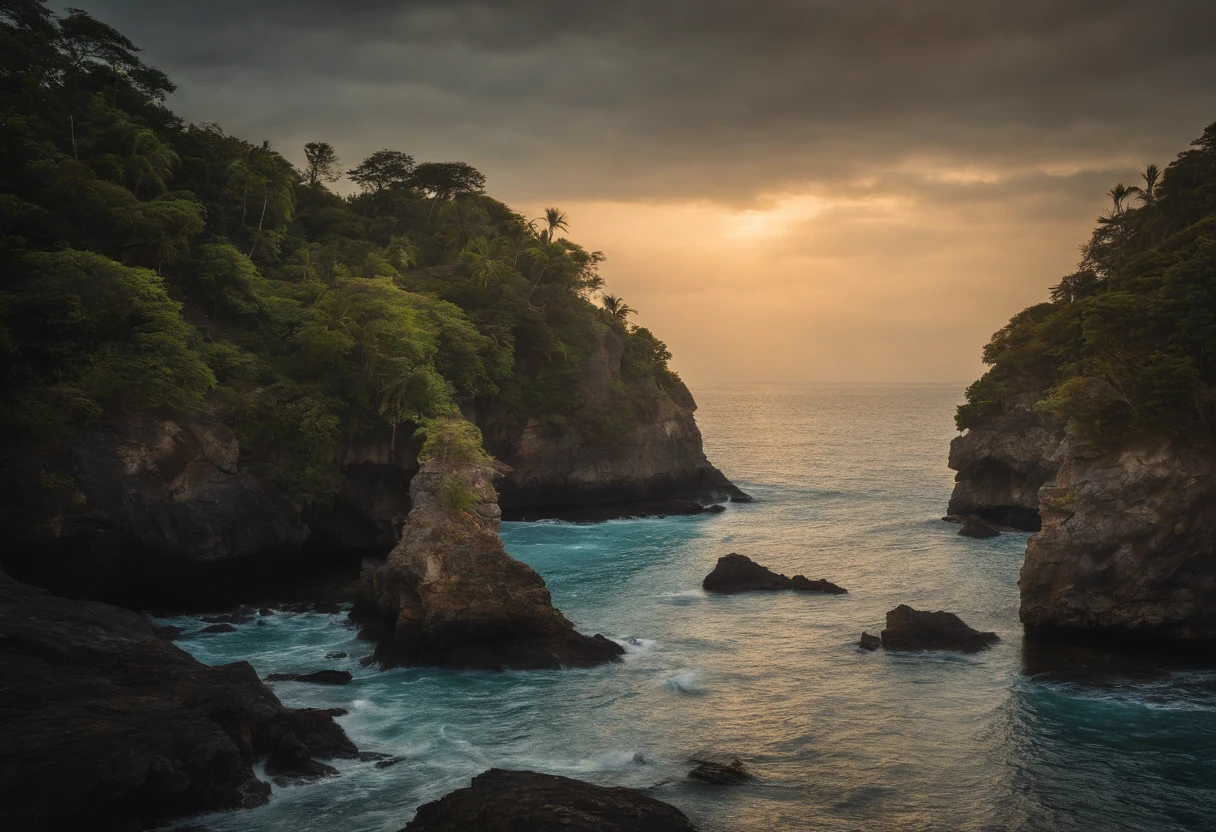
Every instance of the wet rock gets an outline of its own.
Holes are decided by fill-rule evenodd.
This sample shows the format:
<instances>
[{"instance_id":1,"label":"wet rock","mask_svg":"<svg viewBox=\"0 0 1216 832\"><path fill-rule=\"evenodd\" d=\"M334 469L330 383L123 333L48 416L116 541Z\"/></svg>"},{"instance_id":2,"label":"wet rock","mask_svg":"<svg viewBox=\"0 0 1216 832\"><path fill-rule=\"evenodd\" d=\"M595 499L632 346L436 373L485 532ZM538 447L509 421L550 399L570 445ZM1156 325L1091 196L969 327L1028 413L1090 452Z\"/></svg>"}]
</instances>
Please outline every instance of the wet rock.
<instances>
[{"instance_id":1,"label":"wet rock","mask_svg":"<svg viewBox=\"0 0 1216 832\"><path fill-rule=\"evenodd\" d=\"M171 625L154 627L155 634L159 637L167 641L173 641L179 638L185 632L184 628Z\"/></svg>"},{"instance_id":2,"label":"wet rock","mask_svg":"<svg viewBox=\"0 0 1216 832\"><path fill-rule=\"evenodd\" d=\"M977 652L987 648L1000 639L995 633L977 631L967 625L956 615L942 611L929 612L916 610L906 605L900 605L886 614L886 627L881 633L881 644L887 650L945 650L967 652Z\"/></svg>"},{"instance_id":3,"label":"wet rock","mask_svg":"<svg viewBox=\"0 0 1216 832\"><path fill-rule=\"evenodd\" d=\"M258 610L259 616L266 617L273 615L273 611L269 608L263 607Z\"/></svg>"},{"instance_id":4,"label":"wet rock","mask_svg":"<svg viewBox=\"0 0 1216 832\"><path fill-rule=\"evenodd\" d=\"M859 647L864 650L873 651L879 649L882 645L882 641L880 637L864 632L862 632L859 642Z\"/></svg>"},{"instance_id":5,"label":"wet rock","mask_svg":"<svg viewBox=\"0 0 1216 832\"><path fill-rule=\"evenodd\" d=\"M378 642L374 660L382 666L401 664L489 668L551 668L595 665L620 658L624 648L600 635L590 637L580 634L554 606L544 580L531 568L507 555L498 534L499 512L492 480L495 471L487 466L468 463L449 465L427 462L413 480L410 491L414 507L403 528L400 542L384 562L365 561L363 583L352 616L368 625L362 635ZM442 495L455 486L472 501L462 508L452 508Z\"/></svg>"},{"instance_id":6,"label":"wet rock","mask_svg":"<svg viewBox=\"0 0 1216 832\"><path fill-rule=\"evenodd\" d=\"M342 685L351 683L354 679L349 671L329 670L322 670L303 674L283 673L271 673L265 679L272 682L287 681L332 685Z\"/></svg>"},{"instance_id":7,"label":"wet rock","mask_svg":"<svg viewBox=\"0 0 1216 832\"><path fill-rule=\"evenodd\" d=\"M743 555L732 553L719 559L714 569L703 581L703 587L707 592L730 593L753 591L794 590L832 594L846 594L847 590L826 580L810 580L799 574L792 578L771 571Z\"/></svg>"},{"instance_id":8,"label":"wet rock","mask_svg":"<svg viewBox=\"0 0 1216 832\"><path fill-rule=\"evenodd\" d=\"M568 778L531 772L492 769L475 777L469 787L452 792L439 800L420 807L415 817L401 832L457 832L525 830L529 832L695 832L695 828L682 812L637 790L619 787L607 788Z\"/></svg>"},{"instance_id":9,"label":"wet rock","mask_svg":"<svg viewBox=\"0 0 1216 832\"><path fill-rule=\"evenodd\" d=\"M254 616L251 611L241 610L229 613L206 615L199 618L203 622L213 624L219 623L242 624L248 623L254 620Z\"/></svg>"},{"instance_id":10,"label":"wet rock","mask_svg":"<svg viewBox=\"0 0 1216 832\"><path fill-rule=\"evenodd\" d=\"M385 769L394 766L400 762L402 762L404 758L396 756L392 756L385 759L380 760L375 763L375 768L380 769Z\"/></svg>"},{"instance_id":11,"label":"wet rock","mask_svg":"<svg viewBox=\"0 0 1216 832\"><path fill-rule=\"evenodd\" d=\"M967 518L958 532L959 535L968 537L981 539L998 537L1000 532L986 524L979 517L972 515Z\"/></svg>"},{"instance_id":12,"label":"wet rock","mask_svg":"<svg viewBox=\"0 0 1216 832\"><path fill-rule=\"evenodd\" d=\"M337 769L314 760L308 747L293 734L289 733L279 740L266 764L266 771L277 785L284 786L292 785L338 774Z\"/></svg>"},{"instance_id":13,"label":"wet rock","mask_svg":"<svg viewBox=\"0 0 1216 832\"><path fill-rule=\"evenodd\" d=\"M697 766L688 774L689 778L717 785L739 785L753 778L740 758L734 758L728 763L724 764L706 760L691 760Z\"/></svg>"},{"instance_id":14,"label":"wet rock","mask_svg":"<svg viewBox=\"0 0 1216 832\"><path fill-rule=\"evenodd\" d=\"M346 658L348 657L348 653L344 652L336 651L338 652L330 652L326 654L325 658L327 659L334 660Z\"/></svg>"},{"instance_id":15,"label":"wet rock","mask_svg":"<svg viewBox=\"0 0 1216 832\"><path fill-rule=\"evenodd\" d=\"M352 757L357 750L327 712L286 709L245 661L210 668L156 635L153 625L140 614L102 603L67 600L13 581L0 571L0 726L0 814L4 828L18 830L150 828L167 818L258 805L267 801L270 787L255 776L254 762L274 752L283 737L293 734L315 758Z\"/></svg>"},{"instance_id":16,"label":"wet rock","mask_svg":"<svg viewBox=\"0 0 1216 832\"><path fill-rule=\"evenodd\" d=\"M218 634L235 632L236 628L232 624L224 623L217 624L213 624L203 628L200 632L203 634Z\"/></svg>"},{"instance_id":17,"label":"wet rock","mask_svg":"<svg viewBox=\"0 0 1216 832\"><path fill-rule=\"evenodd\" d=\"M962 524L966 521L966 517L958 515L949 514L941 518L943 522L955 524Z\"/></svg>"}]
</instances>

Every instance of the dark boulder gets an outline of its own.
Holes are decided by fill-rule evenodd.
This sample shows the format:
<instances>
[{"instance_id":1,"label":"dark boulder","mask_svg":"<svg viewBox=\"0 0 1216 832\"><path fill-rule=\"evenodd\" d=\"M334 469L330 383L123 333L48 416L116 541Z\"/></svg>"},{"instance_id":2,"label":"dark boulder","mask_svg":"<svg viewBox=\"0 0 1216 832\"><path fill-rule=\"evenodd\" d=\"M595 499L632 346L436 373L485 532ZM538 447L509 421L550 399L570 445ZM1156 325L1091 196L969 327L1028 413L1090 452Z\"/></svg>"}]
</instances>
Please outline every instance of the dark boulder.
<instances>
[{"instance_id":1,"label":"dark boulder","mask_svg":"<svg viewBox=\"0 0 1216 832\"><path fill-rule=\"evenodd\" d=\"M732 553L719 558L714 570L703 580L703 587L706 591L720 593L733 593L751 591L793 590L831 594L846 594L847 590L826 580L811 580L799 574L792 578L774 572L760 565L743 555Z\"/></svg>"},{"instance_id":2,"label":"dark boulder","mask_svg":"<svg viewBox=\"0 0 1216 832\"><path fill-rule=\"evenodd\" d=\"M0 805L0 829L56 830L145 828L167 818L265 803L270 787L255 776L254 762L273 754L290 734L307 748L308 758L354 756L356 749L327 711L286 709L245 661L211 668L158 636L150 622L138 613L105 604L62 599L17 582L0 572Z\"/></svg>"},{"instance_id":3,"label":"dark boulder","mask_svg":"<svg viewBox=\"0 0 1216 832\"><path fill-rule=\"evenodd\" d=\"M218 634L235 632L236 628L232 624L226 623L216 623L203 628L200 632L203 634Z\"/></svg>"},{"instance_id":4,"label":"dark boulder","mask_svg":"<svg viewBox=\"0 0 1216 832\"><path fill-rule=\"evenodd\" d=\"M864 650L873 651L879 649L882 645L882 641L879 636L875 636L866 632L862 632L859 642L859 647Z\"/></svg>"},{"instance_id":5,"label":"dark boulder","mask_svg":"<svg viewBox=\"0 0 1216 832\"><path fill-rule=\"evenodd\" d=\"M310 749L293 734L287 734L279 740L266 764L266 773L272 777L277 786L285 786L338 774L337 769L313 759Z\"/></svg>"},{"instance_id":6,"label":"dark boulder","mask_svg":"<svg viewBox=\"0 0 1216 832\"><path fill-rule=\"evenodd\" d=\"M327 653L325 657L327 659L334 660L346 658L348 657L348 653L339 651Z\"/></svg>"},{"instance_id":7,"label":"dark boulder","mask_svg":"<svg viewBox=\"0 0 1216 832\"><path fill-rule=\"evenodd\" d=\"M973 514L967 518L957 533L962 536L981 539L998 537L1000 533Z\"/></svg>"},{"instance_id":8,"label":"dark boulder","mask_svg":"<svg viewBox=\"0 0 1216 832\"><path fill-rule=\"evenodd\" d=\"M740 758L734 758L728 763L724 764L706 760L691 760L698 765L688 774L689 778L717 785L739 785L753 778Z\"/></svg>"},{"instance_id":9,"label":"dark boulder","mask_svg":"<svg viewBox=\"0 0 1216 832\"><path fill-rule=\"evenodd\" d=\"M942 611L918 611L906 605L900 605L886 614L886 627L881 633L882 647L892 650L946 650L966 652L977 652L987 648L1000 639L995 633L978 631L968 626L956 615Z\"/></svg>"},{"instance_id":10,"label":"dark boulder","mask_svg":"<svg viewBox=\"0 0 1216 832\"><path fill-rule=\"evenodd\" d=\"M439 800L419 807L415 817L401 832L589 832L695 832L695 828L684 814L675 808L633 789L600 787L569 778L532 772L492 769L474 777L471 786L450 793Z\"/></svg>"}]
</instances>

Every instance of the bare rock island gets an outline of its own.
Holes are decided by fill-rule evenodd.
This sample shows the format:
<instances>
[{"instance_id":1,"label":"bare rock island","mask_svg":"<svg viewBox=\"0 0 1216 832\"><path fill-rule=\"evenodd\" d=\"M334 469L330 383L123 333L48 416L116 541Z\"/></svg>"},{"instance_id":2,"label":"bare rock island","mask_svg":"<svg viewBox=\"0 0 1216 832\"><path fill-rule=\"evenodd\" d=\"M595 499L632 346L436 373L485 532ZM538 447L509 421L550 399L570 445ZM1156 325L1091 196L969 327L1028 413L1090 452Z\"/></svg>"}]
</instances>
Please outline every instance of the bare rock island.
<instances>
[{"instance_id":1,"label":"bare rock island","mask_svg":"<svg viewBox=\"0 0 1216 832\"><path fill-rule=\"evenodd\" d=\"M942 611L921 611L902 604L886 614L886 627L880 632L881 645L884 649L909 651L942 650L965 652L977 652L986 649L1000 639L995 633L978 631L965 624L957 615ZM874 649L873 637L863 633L862 646L866 649Z\"/></svg>"},{"instance_id":2,"label":"bare rock island","mask_svg":"<svg viewBox=\"0 0 1216 832\"><path fill-rule=\"evenodd\" d=\"M714 569L703 581L703 587L706 591L725 594L742 592L790 590L831 594L846 594L847 590L825 579L811 580L802 575L791 577L776 573L756 563L746 556L735 553L731 553L720 558Z\"/></svg>"},{"instance_id":3,"label":"bare rock island","mask_svg":"<svg viewBox=\"0 0 1216 832\"><path fill-rule=\"evenodd\" d=\"M600 635L584 636L555 608L543 579L531 568L507 555L499 536L500 514L493 485L494 469L480 461L448 463L432 460L425 462L411 484L413 508L403 528L400 541L383 563L366 562L353 618L367 625L365 633L379 642L374 659L384 667L399 664L505 669L584 667L615 660L624 652L621 646Z\"/></svg>"}]
</instances>

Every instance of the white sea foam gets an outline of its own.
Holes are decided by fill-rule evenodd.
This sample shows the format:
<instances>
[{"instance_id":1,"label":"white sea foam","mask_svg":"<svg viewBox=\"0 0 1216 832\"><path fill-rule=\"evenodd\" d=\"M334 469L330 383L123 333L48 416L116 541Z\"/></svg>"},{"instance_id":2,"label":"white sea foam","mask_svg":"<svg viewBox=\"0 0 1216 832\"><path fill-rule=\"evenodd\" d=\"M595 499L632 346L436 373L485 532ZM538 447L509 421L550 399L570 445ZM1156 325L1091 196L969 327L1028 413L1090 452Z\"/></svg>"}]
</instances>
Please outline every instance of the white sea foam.
<instances>
[{"instance_id":1,"label":"white sea foam","mask_svg":"<svg viewBox=\"0 0 1216 832\"><path fill-rule=\"evenodd\" d=\"M681 671L671 675L665 676L663 682L670 690L687 695L702 695L708 691L703 682L703 672L697 669L690 669Z\"/></svg>"}]
</instances>

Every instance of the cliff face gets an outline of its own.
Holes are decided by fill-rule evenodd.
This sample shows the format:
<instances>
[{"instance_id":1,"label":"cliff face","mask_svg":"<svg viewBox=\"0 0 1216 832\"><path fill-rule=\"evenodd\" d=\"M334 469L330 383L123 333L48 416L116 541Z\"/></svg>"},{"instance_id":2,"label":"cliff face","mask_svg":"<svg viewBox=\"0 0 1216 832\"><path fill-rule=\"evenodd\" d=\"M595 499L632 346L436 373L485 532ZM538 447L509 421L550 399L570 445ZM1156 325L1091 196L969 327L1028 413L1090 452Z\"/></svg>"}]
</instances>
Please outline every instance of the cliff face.
<instances>
[{"instance_id":1,"label":"cliff face","mask_svg":"<svg viewBox=\"0 0 1216 832\"><path fill-rule=\"evenodd\" d=\"M1062 464L1055 479L1040 491L1043 530L1030 539L1021 576L1021 619L1028 630L1115 630L1209 641L1216 640L1216 450L1197 451L1164 437L1140 442L1119 451L1099 452L1071 439L1061 451Z\"/></svg>"},{"instance_id":2,"label":"cliff face","mask_svg":"<svg viewBox=\"0 0 1216 832\"><path fill-rule=\"evenodd\" d=\"M0 450L0 488L6 537L5 566L17 577L76 597L119 598L169 578L181 579L192 569L273 553L298 551L309 533L296 508L274 489L238 467L239 445L227 426L138 415L114 418L96 429L80 430L59 447L48 449L16 444Z\"/></svg>"},{"instance_id":3,"label":"cliff face","mask_svg":"<svg viewBox=\"0 0 1216 832\"><path fill-rule=\"evenodd\" d=\"M696 403L683 383L673 381L648 407L639 410L633 430L609 440L597 439L574 426L557 428L533 419L522 424L492 411L479 421L489 452L511 467L502 484L501 507L507 516L554 516L595 509L598 517L642 513L695 513L711 502L751 500L707 460L694 416ZM613 384L619 385L624 344L618 334L607 331L585 369L579 391L591 407L606 406L613 394Z\"/></svg>"},{"instance_id":4,"label":"cliff face","mask_svg":"<svg viewBox=\"0 0 1216 832\"><path fill-rule=\"evenodd\" d=\"M1059 467L1064 432L1054 419L1032 410L1035 396L1024 396L1007 401L1001 410L950 443L949 467L957 472L954 490L948 506L948 514L963 516L976 515L992 523L1023 530L1036 531L1040 528L1038 490L1054 477Z\"/></svg>"},{"instance_id":5,"label":"cliff face","mask_svg":"<svg viewBox=\"0 0 1216 832\"><path fill-rule=\"evenodd\" d=\"M576 632L572 624L554 607L543 579L530 567L508 556L498 535L500 514L488 467L472 464L443 465L428 461L410 484L413 508L403 528L400 541L382 565L367 561L353 618L369 624L368 635L379 639L376 657L381 664L439 665L490 668L549 668L592 665L613 660L623 652L619 646L601 636L587 637Z\"/></svg>"}]
</instances>

